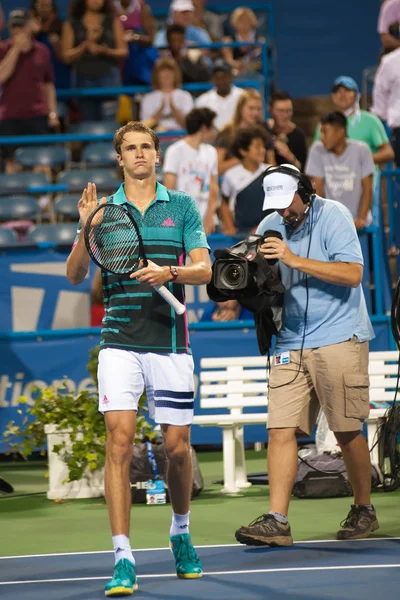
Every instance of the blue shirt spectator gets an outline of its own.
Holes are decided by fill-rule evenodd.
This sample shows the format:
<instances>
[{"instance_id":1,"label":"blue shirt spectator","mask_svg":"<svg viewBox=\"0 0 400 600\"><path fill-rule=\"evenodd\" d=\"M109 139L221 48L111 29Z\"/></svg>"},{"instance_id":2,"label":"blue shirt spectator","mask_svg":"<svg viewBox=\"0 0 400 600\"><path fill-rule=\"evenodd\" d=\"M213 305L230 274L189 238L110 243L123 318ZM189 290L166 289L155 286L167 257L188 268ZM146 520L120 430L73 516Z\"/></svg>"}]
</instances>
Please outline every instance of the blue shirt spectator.
<instances>
[{"instance_id":1,"label":"blue shirt spectator","mask_svg":"<svg viewBox=\"0 0 400 600\"><path fill-rule=\"evenodd\" d=\"M211 43L211 39L208 33L202 28L192 25L192 23L194 16L194 7L191 0L174 0L170 7L170 17L169 22L171 23L183 25L185 28L185 40L188 45L194 45L198 44L202 45ZM166 30L165 28L156 33L154 44L157 47L166 47L168 44L166 36Z\"/></svg>"}]
</instances>

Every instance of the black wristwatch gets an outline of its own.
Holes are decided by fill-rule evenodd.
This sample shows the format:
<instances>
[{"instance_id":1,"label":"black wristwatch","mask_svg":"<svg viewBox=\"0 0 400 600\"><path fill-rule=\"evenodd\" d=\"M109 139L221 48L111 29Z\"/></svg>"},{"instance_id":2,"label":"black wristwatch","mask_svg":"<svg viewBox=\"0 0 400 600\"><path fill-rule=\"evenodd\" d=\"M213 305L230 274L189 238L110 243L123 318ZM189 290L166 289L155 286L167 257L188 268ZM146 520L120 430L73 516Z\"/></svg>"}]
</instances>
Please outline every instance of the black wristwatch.
<instances>
[{"instance_id":1,"label":"black wristwatch","mask_svg":"<svg viewBox=\"0 0 400 600\"><path fill-rule=\"evenodd\" d=\"M176 266L171 266L169 267L172 278L173 283L177 278L179 274Z\"/></svg>"}]
</instances>

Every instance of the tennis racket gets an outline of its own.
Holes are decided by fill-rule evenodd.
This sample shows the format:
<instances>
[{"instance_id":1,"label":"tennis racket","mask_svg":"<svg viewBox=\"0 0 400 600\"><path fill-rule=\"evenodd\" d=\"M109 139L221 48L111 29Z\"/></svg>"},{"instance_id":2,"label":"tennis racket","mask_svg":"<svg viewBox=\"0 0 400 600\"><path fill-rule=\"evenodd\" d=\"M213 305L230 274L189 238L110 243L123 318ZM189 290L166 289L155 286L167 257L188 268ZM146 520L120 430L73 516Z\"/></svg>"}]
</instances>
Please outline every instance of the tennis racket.
<instances>
[{"instance_id":1,"label":"tennis racket","mask_svg":"<svg viewBox=\"0 0 400 600\"><path fill-rule=\"evenodd\" d=\"M111 203L105 203L98 206L90 215L84 229L85 244L90 257L101 269L113 274L129 275L139 266L140 260L145 268L148 264L142 238L135 220L124 206ZM163 285L153 287L175 311L179 315L184 313L187 308Z\"/></svg>"}]
</instances>

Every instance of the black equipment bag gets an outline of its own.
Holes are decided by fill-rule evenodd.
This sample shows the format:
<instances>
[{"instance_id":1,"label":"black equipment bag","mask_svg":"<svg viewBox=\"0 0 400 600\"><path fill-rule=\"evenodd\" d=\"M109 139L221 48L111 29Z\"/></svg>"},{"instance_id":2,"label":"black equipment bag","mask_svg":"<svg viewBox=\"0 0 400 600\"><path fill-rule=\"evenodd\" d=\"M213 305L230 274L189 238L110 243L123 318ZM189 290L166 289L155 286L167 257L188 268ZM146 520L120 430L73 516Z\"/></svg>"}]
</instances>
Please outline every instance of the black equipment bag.
<instances>
[{"instance_id":1,"label":"black equipment bag","mask_svg":"<svg viewBox=\"0 0 400 600\"><path fill-rule=\"evenodd\" d=\"M300 460L295 483L292 494L300 498L321 498L351 496L353 495L353 490L348 478L348 476L344 462L342 458L325 453L323 454ZM381 478L375 466L371 464L371 469L372 487L377 487L381 482Z\"/></svg>"},{"instance_id":2,"label":"black equipment bag","mask_svg":"<svg viewBox=\"0 0 400 600\"><path fill-rule=\"evenodd\" d=\"M133 504L140 503L146 503L147 481L154 478L153 470L149 461L147 448L145 443L134 444L134 449L130 467L130 477L132 501ZM192 493L191 497L194 498L200 494L204 487L204 481L200 469L196 453L193 447L191 447L193 474ZM164 482L167 468L167 458L165 453L164 444L152 444L152 448L158 471ZM167 502L170 501L166 481L165 483Z\"/></svg>"}]
</instances>

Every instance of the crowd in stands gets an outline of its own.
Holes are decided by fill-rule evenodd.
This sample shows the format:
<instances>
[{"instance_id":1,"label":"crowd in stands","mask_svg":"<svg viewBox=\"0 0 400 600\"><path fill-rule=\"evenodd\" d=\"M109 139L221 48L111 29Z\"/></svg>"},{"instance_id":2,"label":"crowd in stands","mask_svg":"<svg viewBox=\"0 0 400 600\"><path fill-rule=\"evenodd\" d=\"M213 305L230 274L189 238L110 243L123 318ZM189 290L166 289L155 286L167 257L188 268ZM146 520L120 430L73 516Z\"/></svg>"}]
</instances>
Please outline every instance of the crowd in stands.
<instances>
[{"instance_id":1,"label":"crowd in stands","mask_svg":"<svg viewBox=\"0 0 400 600\"><path fill-rule=\"evenodd\" d=\"M71 126L80 123L108 121L116 126L132 119L140 120L158 132L170 132L163 142L162 172L158 175L167 187L186 191L196 198L208 234L219 231L228 235L244 236L255 229L263 216L262 174L269 165L292 164L313 178L318 194L340 201L350 209L358 230L371 224L371 210L376 169L394 160L400 166L400 0L387 0L382 5L378 26L383 48L374 88L371 112L360 109L360 91L355 79L341 74L332 84L331 97L335 110L323 116L315 134L315 141L308 150L305 133L294 121L292 99L288 92L273 88L266 107L262 84L261 46L254 42L265 42L266 34L260 29L257 15L247 6L239 6L226 17L206 9L206 0L171 0L166 21L159 27L146 0L70 0L65 21L60 18L55 0L32 0L30 10L14 8L5 19L0 6L0 29L7 32L0 43L0 136L68 132ZM57 103L56 90L121 87L134 85L147 87L133 96L77 96ZM3 145L1 158L3 172L10 174L20 172L22 167L15 159L15 146ZM231 305L218 308L211 318L221 321L239 314L239 307ZM48 165L38 164L32 170L46 173L49 181L57 182L59 173ZM78 167L82 165L84 146L78 144L69 148ZM209 83L209 90L187 91L181 84ZM209 44L220 41L237 45L207 48ZM245 81L261 81L257 90ZM391 143L382 120L391 128Z\"/></svg>"}]
</instances>

